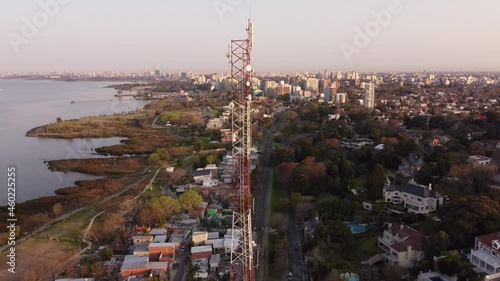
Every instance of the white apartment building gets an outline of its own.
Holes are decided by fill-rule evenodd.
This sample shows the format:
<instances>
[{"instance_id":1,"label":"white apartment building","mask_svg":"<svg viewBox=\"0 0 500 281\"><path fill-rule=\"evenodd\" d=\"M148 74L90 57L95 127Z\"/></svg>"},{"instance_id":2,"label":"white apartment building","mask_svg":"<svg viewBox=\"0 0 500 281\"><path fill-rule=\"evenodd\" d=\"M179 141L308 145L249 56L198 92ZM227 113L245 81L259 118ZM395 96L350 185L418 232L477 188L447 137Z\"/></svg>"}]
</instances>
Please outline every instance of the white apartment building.
<instances>
[{"instance_id":1,"label":"white apartment building","mask_svg":"<svg viewBox=\"0 0 500 281\"><path fill-rule=\"evenodd\" d=\"M364 100L363 104L365 108L373 109L375 106L375 84L371 83L367 83L365 86L365 91Z\"/></svg>"}]
</instances>

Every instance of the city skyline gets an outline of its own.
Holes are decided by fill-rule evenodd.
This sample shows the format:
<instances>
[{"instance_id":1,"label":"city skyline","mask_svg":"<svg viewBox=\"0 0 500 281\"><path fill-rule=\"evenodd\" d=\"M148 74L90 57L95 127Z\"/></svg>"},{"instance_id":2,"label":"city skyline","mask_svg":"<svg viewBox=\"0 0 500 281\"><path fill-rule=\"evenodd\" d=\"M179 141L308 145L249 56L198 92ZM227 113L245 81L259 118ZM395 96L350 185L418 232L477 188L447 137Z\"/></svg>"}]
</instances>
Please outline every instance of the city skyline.
<instances>
[{"instance_id":1,"label":"city skyline","mask_svg":"<svg viewBox=\"0 0 500 281\"><path fill-rule=\"evenodd\" d=\"M251 17L255 27L254 69L259 72L296 72L330 70L371 72L422 71L500 71L500 58L497 54L500 49L500 22L495 13L500 7L500 3L492 1L471 2L462 0L437 2L401 0L373 1L317 1L299 4L282 1L229 1L225 0L197 1L196 5L179 1L170 2L152 1L150 5L140 5L131 1L84 2L67 0L30 0L28 1L3 3L0 48L1 72L29 72L142 71L158 68L166 72L186 71L201 72L227 72L228 65L225 57L229 40L245 38L246 18Z\"/></svg>"}]
</instances>

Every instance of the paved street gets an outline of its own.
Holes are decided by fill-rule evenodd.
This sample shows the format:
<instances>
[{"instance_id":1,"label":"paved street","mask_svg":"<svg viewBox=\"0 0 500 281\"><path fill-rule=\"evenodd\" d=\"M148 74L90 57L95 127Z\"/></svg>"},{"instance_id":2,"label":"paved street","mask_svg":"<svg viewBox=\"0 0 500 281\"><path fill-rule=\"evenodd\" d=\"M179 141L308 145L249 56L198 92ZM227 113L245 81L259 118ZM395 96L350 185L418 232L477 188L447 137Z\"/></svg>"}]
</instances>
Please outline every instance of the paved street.
<instances>
[{"instance_id":1,"label":"paved street","mask_svg":"<svg viewBox=\"0 0 500 281\"><path fill-rule=\"evenodd\" d=\"M301 230L301 226L296 219L294 214L290 210L288 216L287 236L289 248L288 249L288 256L289 268L293 275L293 280L297 280L299 281L304 280L304 271L305 267L302 249Z\"/></svg>"},{"instance_id":2,"label":"paved street","mask_svg":"<svg viewBox=\"0 0 500 281\"><path fill-rule=\"evenodd\" d=\"M269 131L266 140L260 159L260 168L259 183L256 187L253 194L255 199L255 207L254 205L255 214L253 220L253 225L255 230L256 236L254 240L257 244L255 256L256 256L255 264L258 266L255 272L256 280L262 281L267 280L267 274L269 261L268 242L268 232L269 226L270 206L272 189L273 173L270 156L272 151L272 143L273 135L272 131Z\"/></svg>"},{"instance_id":3,"label":"paved street","mask_svg":"<svg viewBox=\"0 0 500 281\"><path fill-rule=\"evenodd\" d=\"M179 252L177 256L176 255L176 259L179 264L176 270L173 270L172 275L173 276L175 277L169 280L177 281L181 281L185 279L186 274L189 270L188 255L189 257L188 251L183 251L185 252Z\"/></svg>"}]
</instances>

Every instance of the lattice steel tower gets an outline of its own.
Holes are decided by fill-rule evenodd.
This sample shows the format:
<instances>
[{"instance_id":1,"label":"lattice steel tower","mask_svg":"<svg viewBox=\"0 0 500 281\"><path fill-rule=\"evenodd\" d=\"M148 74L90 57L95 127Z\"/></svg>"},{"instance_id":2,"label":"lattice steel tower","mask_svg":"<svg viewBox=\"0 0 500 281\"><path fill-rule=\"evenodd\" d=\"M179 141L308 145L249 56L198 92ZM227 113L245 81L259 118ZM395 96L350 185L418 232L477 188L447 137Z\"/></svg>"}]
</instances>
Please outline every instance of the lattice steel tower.
<instances>
[{"instance_id":1,"label":"lattice steel tower","mask_svg":"<svg viewBox=\"0 0 500 281\"><path fill-rule=\"evenodd\" d=\"M232 131L232 153L235 160L234 179L234 188L239 204L238 208L233 213L233 221L232 232L234 245L231 245L231 252L230 279L234 281L254 281L254 273L253 250L255 243L252 239L252 204L250 168L251 163L250 154L252 136L251 129L251 79L253 70L250 61L250 56L253 45L253 25L249 19L247 29L248 35L246 39L240 40L231 40L228 56L230 60L232 93L235 97L231 105L233 110Z\"/></svg>"}]
</instances>

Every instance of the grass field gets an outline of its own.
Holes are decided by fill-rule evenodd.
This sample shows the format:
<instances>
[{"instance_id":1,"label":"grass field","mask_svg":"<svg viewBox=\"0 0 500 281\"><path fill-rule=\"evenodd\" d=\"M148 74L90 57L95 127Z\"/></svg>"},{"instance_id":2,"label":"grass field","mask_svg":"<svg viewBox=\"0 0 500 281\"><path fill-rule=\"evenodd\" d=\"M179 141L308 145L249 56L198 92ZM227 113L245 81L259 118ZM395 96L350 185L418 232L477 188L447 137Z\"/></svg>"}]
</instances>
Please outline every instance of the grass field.
<instances>
[{"instance_id":1,"label":"grass field","mask_svg":"<svg viewBox=\"0 0 500 281\"><path fill-rule=\"evenodd\" d=\"M12 274L7 271L8 267L7 262L7 252L3 252L0 258L0 280L21 280L24 273L28 271L32 271L38 274L44 273L55 266L62 263L72 256L78 253L80 249L88 246L81 241L81 234L88 224L93 214L90 210L80 212L69 218L56 224L47 230L39 234L33 238L27 240L16 246L16 274Z\"/></svg>"}]
</instances>

